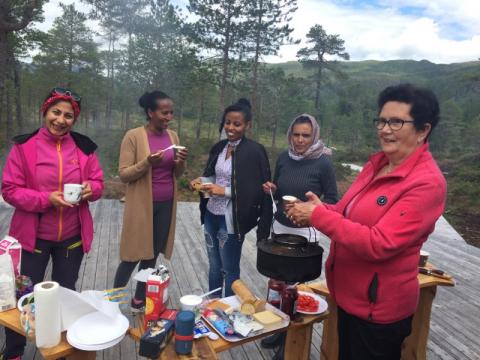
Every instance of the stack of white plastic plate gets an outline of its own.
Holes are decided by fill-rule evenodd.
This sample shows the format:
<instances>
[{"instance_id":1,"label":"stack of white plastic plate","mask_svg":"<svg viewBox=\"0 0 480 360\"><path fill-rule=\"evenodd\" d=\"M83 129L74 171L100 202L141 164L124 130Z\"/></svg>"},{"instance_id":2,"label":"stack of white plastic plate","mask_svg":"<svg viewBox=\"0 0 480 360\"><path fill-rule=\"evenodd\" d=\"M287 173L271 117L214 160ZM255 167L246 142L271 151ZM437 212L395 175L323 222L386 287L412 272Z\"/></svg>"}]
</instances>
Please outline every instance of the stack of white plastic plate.
<instances>
[{"instance_id":1,"label":"stack of white plastic plate","mask_svg":"<svg viewBox=\"0 0 480 360\"><path fill-rule=\"evenodd\" d=\"M75 322L67 331L67 340L72 346L81 350L92 351L102 350L113 346L119 343L124 337L129 327L129 321L123 314L118 314L115 320L100 312L93 312L82 317Z\"/></svg>"}]
</instances>

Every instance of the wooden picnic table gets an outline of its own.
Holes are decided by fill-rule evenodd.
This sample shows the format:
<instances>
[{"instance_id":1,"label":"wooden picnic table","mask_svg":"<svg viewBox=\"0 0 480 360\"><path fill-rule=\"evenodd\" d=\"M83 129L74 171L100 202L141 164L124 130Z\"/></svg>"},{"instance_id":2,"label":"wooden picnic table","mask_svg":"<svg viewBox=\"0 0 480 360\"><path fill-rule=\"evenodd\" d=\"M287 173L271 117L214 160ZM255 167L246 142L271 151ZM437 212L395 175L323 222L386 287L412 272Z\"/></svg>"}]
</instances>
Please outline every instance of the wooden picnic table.
<instances>
[{"instance_id":1,"label":"wooden picnic table","mask_svg":"<svg viewBox=\"0 0 480 360\"><path fill-rule=\"evenodd\" d=\"M42 356L46 360L51 360L58 359L63 357L69 360L96 360L96 352L92 351L85 351L74 348L66 341L66 332L63 332L61 336L61 341L57 346L50 348L38 348ZM4 312L0 312L0 325L10 329L24 336L26 335L20 322L20 314L19 310L15 308Z\"/></svg>"},{"instance_id":2,"label":"wooden picnic table","mask_svg":"<svg viewBox=\"0 0 480 360\"><path fill-rule=\"evenodd\" d=\"M236 342L229 342L220 338L214 341L203 337L204 338L194 340L194 344L192 354L180 356L175 354L174 347L174 340L172 340L163 351L159 359L163 360L186 359L192 360L201 359L217 359L217 353L229 350L246 343L261 339L272 334L280 332L287 331L284 358L286 360L308 360L310 357L310 350L313 326L315 323L320 322L327 318L329 314L328 310L323 313L318 315L299 315L295 321L291 321L288 327L265 333ZM135 341L139 341L143 331L143 314L138 316L137 326L129 330L130 335Z\"/></svg>"},{"instance_id":3,"label":"wooden picnic table","mask_svg":"<svg viewBox=\"0 0 480 360\"><path fill-rule=\"evenodd\" d=\"M415 360L426 360L427 344L430 325L430 319L432 304L436 294L437 286L454 286L455 284L453 279L448 280L433 276L418 274L418 278L420 291L419 303L413 318L411 334L405 340L402 346L402 359ZM320 359L327 360L338 360L338 354L337 315L337 307L334 301L331 299L330 294L325 282L320 282L307 285L316 293L325 296L328 302L330 314L323 324L322 342L321 346Z\"/></svg>"}]
</instances>

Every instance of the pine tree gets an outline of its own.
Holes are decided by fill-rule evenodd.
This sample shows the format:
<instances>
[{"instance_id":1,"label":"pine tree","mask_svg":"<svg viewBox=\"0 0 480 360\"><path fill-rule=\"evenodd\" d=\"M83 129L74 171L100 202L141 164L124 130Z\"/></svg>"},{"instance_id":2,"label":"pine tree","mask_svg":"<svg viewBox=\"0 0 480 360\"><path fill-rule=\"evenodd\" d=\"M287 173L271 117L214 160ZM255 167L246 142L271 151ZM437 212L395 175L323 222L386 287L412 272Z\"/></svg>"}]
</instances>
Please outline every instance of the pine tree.
<instances>
[{"instance_id":1,"label":"pine tree","mask_svg":"<svg viewBox=\"0 0 480 360\"><path fill-rule=\"evenodd\" d=\"M286 44L290 44L296 42L289 36L293 30L289 24L292 15L297 9L297 0L249 0L245 2L247 15L250 20L247 28L250 30L249 34L248 49L253 55L251 81L251 97L254 113L258 113L257 109L258 75L261 58L267 55L276 55L281 45ZM256 116L257 124L260 117Z\"/></svg>"},{"instance_id":2,"label":"pine tree","mask_svg":"<svg viewBox=\"0 0 480 360\"><path fill-rule=\"evenodd\" d=\"M232 60L240 51L247 37L247 33L248 23L245 17L245 2L238 0L190 0L187 8L190 12L198 17L197 22L191 26L190 34L193 39L207 49L212 51L220 57L220 65L221 69L220 82L219 107L222 111L226 101L226 93Z\"/></svg>"},{"instance_id":3,"label":"pine tree","mask_svg":"<svg viewBox=\"0 0 480 360\"><path fill-rule=\"evenodd\" d=\"M88 110L94 122L98 117L99 108L104 102L106 90L104 81L101 75L103 71L97 44L93 41L93 32L85 26L86 15L75 8L74 4L68 5L61 4L63 14L55 19L52 28L47 34L47 38L40 49L40 54L34 57L34 65L39 67L39 71L44 73L43 92L56 85L63 85L67 87L73 87L78 93L83 93L87 96L82 96L82 106L83 118L88 126Z\"/></svg>"},{"instance_id":4,"label":"pine tree","mask_svg":"<svg viewBox=\"0 0 480 360\"><path fill-rule=\"evenodd\" d=\"M20 102L20 82L19 78L20 74L20 66L16 57L18 50L19 40L29 24L34 20L38 20L41 15L42 10L42 6L45 1L39 0L21 0L17 1L0 1L0 125L2 122L2 110L5 109L6 127L6 135L8 139L13 134L13 122L12 97L14 97L16 102L16 114L21 126L22 120ZM6 88L7 81L12 85Z\"/></svg>"},{"instance_id":5,"label":"pine tree","mask_svg":"<svg viewBox=\"0 0 480 360\"><path fill-rule=\"evenodd\" d=\"M320 91L322 80L322 72L326 69L334 70L333 65L335 61L327 59L327 56L336 56L349 61L349 54L345 52L344 40L342 40L338 34L334 35L328 35L321 25L317 24L310 29L306 36L308 44L311 44L311 47L304 47L297 52L297 56L304 67L316 69L316 74L314 75L315 89L315 108L317 111L317 116L320 105Z\"/></svg>"}]
</instances>

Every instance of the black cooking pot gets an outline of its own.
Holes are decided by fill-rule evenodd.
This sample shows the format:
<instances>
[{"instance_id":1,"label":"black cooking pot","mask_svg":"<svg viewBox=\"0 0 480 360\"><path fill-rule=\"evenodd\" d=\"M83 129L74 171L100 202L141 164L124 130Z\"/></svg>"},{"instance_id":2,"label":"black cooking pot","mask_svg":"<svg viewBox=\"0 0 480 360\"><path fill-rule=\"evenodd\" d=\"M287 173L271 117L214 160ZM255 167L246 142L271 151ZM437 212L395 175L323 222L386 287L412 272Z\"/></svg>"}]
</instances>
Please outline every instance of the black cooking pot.
<instances>
[{"instance_id":1,"label":"black cooking pot","mask_svg":"<svg viewBox=\"0 0 480 360\"><path fill-rule=\"evenodd\" d=\"M278 280L292 282L304 282L314 280L320 276L322 268L322 261L323 249L317 242L313 243L308 241L305 237L297 235L285 234L273 234L270 239L259 241L257 244L257 270L262 274L268 277Z\"/></svg>"}]
</instances>

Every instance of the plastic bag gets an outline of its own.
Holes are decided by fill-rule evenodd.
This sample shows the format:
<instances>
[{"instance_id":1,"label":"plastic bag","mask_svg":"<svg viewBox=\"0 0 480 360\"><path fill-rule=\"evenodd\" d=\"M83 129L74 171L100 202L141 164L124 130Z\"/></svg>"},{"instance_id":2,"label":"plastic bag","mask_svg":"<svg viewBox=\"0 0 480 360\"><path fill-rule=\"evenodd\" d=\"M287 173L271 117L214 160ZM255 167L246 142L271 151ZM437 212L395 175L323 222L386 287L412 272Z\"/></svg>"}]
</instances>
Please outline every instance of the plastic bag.
<instances>
[{"instance_id":1,"label":"plastic bag","mask_svg":"<svg viewBox=\"0 0 480 360\"><path fill-rule=\"evenodd\" d=\"M15 278L13 264L11 256L8 254L2 254L0 257L0 311L4 311L9 310L16 307L15 284Z\"/></svg>"}]
</instances>

